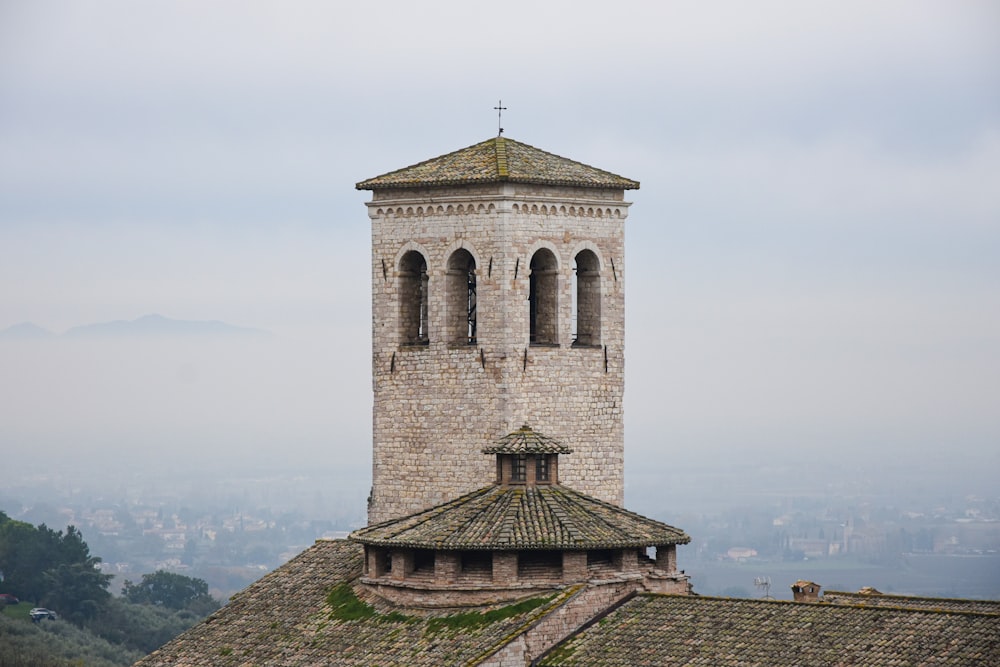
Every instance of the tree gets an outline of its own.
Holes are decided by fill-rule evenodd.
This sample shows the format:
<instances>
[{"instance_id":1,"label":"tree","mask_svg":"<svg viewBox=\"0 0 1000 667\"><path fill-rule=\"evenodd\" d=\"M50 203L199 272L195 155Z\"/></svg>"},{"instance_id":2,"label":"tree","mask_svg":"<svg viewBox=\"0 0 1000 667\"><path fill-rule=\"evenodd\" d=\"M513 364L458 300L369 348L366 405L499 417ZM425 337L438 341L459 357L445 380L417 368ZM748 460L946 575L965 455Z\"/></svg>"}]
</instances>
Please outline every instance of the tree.
<instances>
[{"instance_id":1,"label":"tree","mask_svg":"<svg viewBox=\"0 0 1000 667\"><path fill-rule=\"evenodd\" d=\"M123 597L129 602L134 603L158 605L177 610L187 609L201 613L209 613L219 607L220 603L209 595L207 583L203 580L161 570L149 574L144 574L140 582L136 584L126 580L123 587Z\"/></svg>"},{"instance_id":2,"label":"tree","mask_svg":"<svg viewBox=\"0 0 1000 667\"><path fill-rule=\"evenodd\" d=\"M4 514L0 519L0 568L5 590L23 599L51 606L64 617L77 622L94 615L111 596L107 591L112 577L101 573L99 569L100 558L92 556L80 532L70 525L65 532L53 530L42 524L36 528L24 522L11 520Z\"/></svg>"}]
</instances>

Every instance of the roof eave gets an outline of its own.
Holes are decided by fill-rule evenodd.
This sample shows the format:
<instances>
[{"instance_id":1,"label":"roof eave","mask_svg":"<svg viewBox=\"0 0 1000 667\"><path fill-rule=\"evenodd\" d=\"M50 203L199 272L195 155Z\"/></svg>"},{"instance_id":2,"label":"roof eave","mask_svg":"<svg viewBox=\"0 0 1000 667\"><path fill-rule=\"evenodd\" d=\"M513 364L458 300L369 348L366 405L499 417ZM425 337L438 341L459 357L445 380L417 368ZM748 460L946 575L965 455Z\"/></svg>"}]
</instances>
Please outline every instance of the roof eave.
<instances>
[{"instance_id":1,"label":"roof eave","mask_svg":"<svg viewBox=\"0 0 1000 667\"><path fill-rule=\"evenodd\" d=\"M369 546L395 548L425 549L437 551L523 551L553 550L564 551L582 551L600 549L617 549L640 548L688 544L691 540L690 536L677 537L664 539L635 540L615 542L599 541L583 544L565 544L541 542L521 543L458 544L458 545L406 540L398 541L392 540L366 539L351 533L347 539Z\"/></svg>"},{"instance_id":2,"label":"roof eave","mask_svg":"<svg viewBox=\"0 0 1000 667\"><path fill-rule=\"evenodd\" d=\"M432 187L445 187L469 185L483 185L509 183L552 186L553 187L574 187L586 189L609 190L636 190L641 187L638 181L629 181L621 183L591 183L567 180L509 177L483 179L457 179L426 181L408 181L377 183L367 181L357 182L354 189L365 190L414 189Z\"/></svg>"}]
</instances>

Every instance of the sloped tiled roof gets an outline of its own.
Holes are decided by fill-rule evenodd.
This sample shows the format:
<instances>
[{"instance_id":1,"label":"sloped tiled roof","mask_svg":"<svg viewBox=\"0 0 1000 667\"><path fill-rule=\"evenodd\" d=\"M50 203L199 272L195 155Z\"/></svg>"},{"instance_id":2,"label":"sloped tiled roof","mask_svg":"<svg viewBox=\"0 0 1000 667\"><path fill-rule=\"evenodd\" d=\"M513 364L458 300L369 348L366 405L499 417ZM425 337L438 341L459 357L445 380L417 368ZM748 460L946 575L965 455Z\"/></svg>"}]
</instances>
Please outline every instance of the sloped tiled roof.
<instances>
[{"instance_id":1,"label":"sloped tiled roof","mask_svg":"<svg viewBox=\"0 0 1000 667\"><path fill-rule=\"evenodd\" d=\"M362 550L359 544L338 540L320 542L238 594L226 606L137 663L137 667L221 667L249 665L279 665L283 667L311 667L323 665L410 667L475 664L505 643L511 636L562 602L560 597L534 609L489 622L468 625L457 631L434 625L434 615L375 614L354 620L339 620L326 599L336 585L356 580L361 574ZM435 616L448 615L444 610Z\"/></svg>"},{"instance_id":2,"label":"sloped tiled roof","mask_svg":"<svg viewBox=\"0 0 1000 667\"><path fill-rule=\"evenodd\" d=\"M473 492L454 500L415 514L362 528L351 534L350 539L370 545L449 550L475 550L580 549L623 548L688 543L691 538L681 530L559 485L527 487L494 485Z\"/></svg>"},{"instance_id":3,"label":"sloped tiled roof","mask_svg":"<svg viewBox=\"0 0 1000 667\"><path fill-rule=\"evenodd\" d=\"M638 182L585 164L564 158L502 136L498 136L474 145L357 183L356 189L367 190L506 182L616 189L639 189Z\"/></svg>"},{"instance_id":4,"label":"sloped tiled roof","mask_svg":"<svg viewBox=\"0 0 1000 667\"><path fill-rule=\"evenodd\" d=\"M700 664L720 667L862 665L874 667L894 665L949 665L965 667L1000 664L1000 630L996 616L893 609L689 596L641 595L629 601L595 624L568 638L536 664L547 666L585 665L602 667Z\"/></svg>"},{"instance_id":5,"label":"sloped tiled roof","mask_svg":"<svg viewBox=\"0 0 1000 667\"><path fill-rule=\"evenodd\" d=\"M623 604L603 619L569 637L537 663L543 665L585 665L597 667L698 664L726 667L734 666L945 665L964 667L1000 664L1000 633L997 615L815 603L797 603L684 596L640 595ZM282 667L471 665L478 664L549 613L558 613L567 597L557 597L532 610L451 631L434 625L435 618L450 612L393 614L384 609L358 620L340 620L326 598L338 585L354 583L361 575L362 553L360 545L343 540L321 541L232 598L226 606L137 663L138 667L233 667L245 665L273 665Z\"/></svg>"},{"instance_id":6,"label":"sloped tiled roof","mask_svg":"<svg viewBox=\"0 0 1000 667\"><path fill-rule=\"evenodd\" d=\"M493 446L487 447L481 451L485 454L572 454L572 449L558 441L533 430L526 424L517 430L499 439Z\"/></svg>"},{"instance_id":7,"label":"sloped tiled roof","mask_svg":"<svg viewBox=\"0 0 1000 667\"><path fill-rule=\"evenodd\" d=\"M895 595L880 593L871 589L863 589L856 593L836 591L826 591L821 599L823 603L832 604L915 609L923 609L937 611L968 612L991 614L1000 616L1000 600L962 599ZM998 619L998 633L1000 633L1000 619Z\"/></svg>"}]
</instances>

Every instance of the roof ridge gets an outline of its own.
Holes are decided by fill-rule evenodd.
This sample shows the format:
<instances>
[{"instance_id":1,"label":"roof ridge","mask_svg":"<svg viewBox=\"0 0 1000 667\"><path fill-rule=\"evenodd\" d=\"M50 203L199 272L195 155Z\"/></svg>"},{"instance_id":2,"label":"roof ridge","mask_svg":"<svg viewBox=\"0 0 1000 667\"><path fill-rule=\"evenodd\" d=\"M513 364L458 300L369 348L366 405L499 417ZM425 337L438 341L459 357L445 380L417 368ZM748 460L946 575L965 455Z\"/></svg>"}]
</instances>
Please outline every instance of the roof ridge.
<instances>
[{"instance_id":1,"label":"roof ridge","mask_svg":"<svg viewBox=\"0 0 1000 667\"><path fill-rule=\"evenodd\" d=\"M495 141L495 145L497 166L498 177L503 180L507 179L509 176L509 168L505 140L502 136L498 136Z\"/></svg>"}]
</instances>

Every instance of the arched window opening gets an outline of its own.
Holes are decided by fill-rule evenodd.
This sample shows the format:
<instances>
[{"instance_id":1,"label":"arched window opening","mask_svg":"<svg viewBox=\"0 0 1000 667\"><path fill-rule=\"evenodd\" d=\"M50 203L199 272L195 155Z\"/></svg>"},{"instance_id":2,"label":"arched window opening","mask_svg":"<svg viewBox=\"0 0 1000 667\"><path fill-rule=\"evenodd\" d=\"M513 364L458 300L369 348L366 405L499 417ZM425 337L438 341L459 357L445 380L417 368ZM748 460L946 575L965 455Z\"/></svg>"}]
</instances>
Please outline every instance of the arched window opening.
<instances>
[{"instance_id":1,"label":"arched window opening","mask_svg":"<svg viewBox=\"0 0 1000 667\"><path fill-rule=\"evenodd\" d=\"M428 280L426 259L418 252L409 250L401 259L399 269L400 333L403 345L428 345Z\"/></svg>"},{"instance_id":2,"label":"arched window opening","mask_svg":"<svg viewBox=\"0 0 1000 667\"><path fill-rule=\"evenodd\" d=\"M601 337L600 325L601 321L601 283L598 258L595 253L589 250L583 250L575 256L575 270L574 274L575 284L574 294L575 298L575 327L574 344L581 346L593 346L600 345Z\"/></svg>"},{"instance_id":3,"label":"arched window opening","mask_svg":"<svg viewBox=\"0 0 1000 667\"><path fill-rule=\"evenodd\" d=\"M476 266L474 257L465 248L454 251L449 259L447 270L447 316L449 324L448 340L471 345L476 343L477 328Z\"/></svg>"},{"instance_id":4,"label":"arched window opening","mask_svg":"<svg viewBox=\"0 0 1000 667\"><path fill-rule=\"evenodd\" d=\"M558 344L558 279L556 258L550 250L542 248L531 257L529 283L529 310L530 344Z\"/></svg>"}]
</instances>

